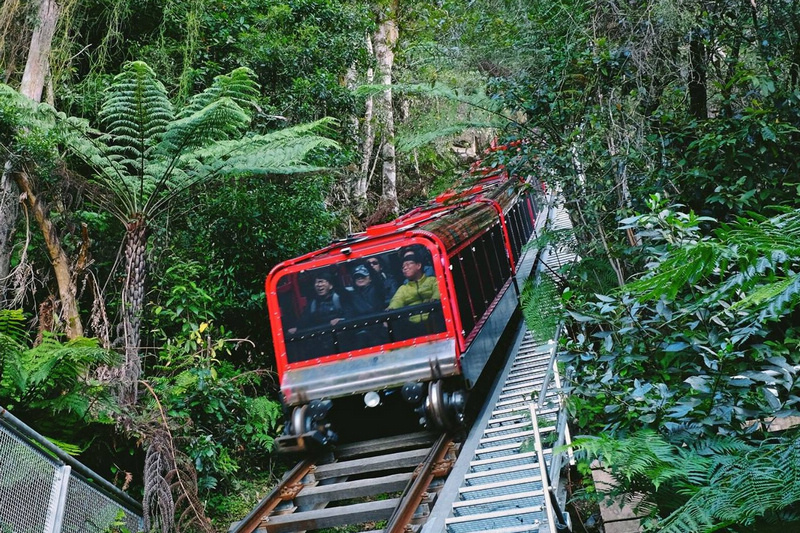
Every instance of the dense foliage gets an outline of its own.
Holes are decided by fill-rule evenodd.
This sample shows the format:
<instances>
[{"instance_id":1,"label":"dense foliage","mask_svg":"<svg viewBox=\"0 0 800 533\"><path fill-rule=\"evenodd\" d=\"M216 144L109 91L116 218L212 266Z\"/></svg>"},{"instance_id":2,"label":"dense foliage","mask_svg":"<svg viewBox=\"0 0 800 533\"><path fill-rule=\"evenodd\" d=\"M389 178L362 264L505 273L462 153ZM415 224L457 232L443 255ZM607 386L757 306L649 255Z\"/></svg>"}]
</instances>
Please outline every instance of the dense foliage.
<instances>
[{"instance_id":1,"label":"dense foliage","mask_svg":"<svg viewBox=\"0 0 800 533\"><path fill-rule=\"evenodd\" d=\"M602 435L615 446L585 446L617 471L623 490L641 489L653 495L651 528L679 531L767 530L766 524L797 521L796 476L764 468L764 480L792 485L781 500L736 499L724 490L733 479L712 464L749 463L761 452L777 456L796 447L797 429L769 431L789 426L797 414L798 264L795 234L798 214L796 158L792 155L798 132L797 6L784 3L603 2L571 1L507 5L489 0L471 4L463 26L447 26L467 43L453 57L491 72L488 89L497 103L491 110L509 117L508 139L525 139L518 154L498 156L498 161L538 175L562 191L575 231L574 248L581 260L560 280L568 337L563 364L573 370L569 403L576 431ZM659 478L659 463L637 468L660 438L668 452L679 457L682 447L703 451L708 477L701 478L686 464L680 481ZM735 451L713 446L721 434L736 441ZM695 482L691 492L681 483Z\"/></svg>"},{"instance_id":2,"label":"dense foliage","mask_svg":"<svg viewBox=\"0 0 800 533\"><path fill-rule=\"evenodd\" d=\"M132 457L112 467L130 473L162 526L208 527L202 515L177 525L145 485L170 474L154 467L175 448L170 468L196 480L189 501L230 494L246 474L269 471L267 455L280 422L271 374L271 351L262 295L263 277L275 263L322 245L333 236L391 216L391 208L369 212L385 192L379 153L397 137L398 198L411 205L451 182L476 145L496 134L516 149L494 152L487 163L538 176L565 198L575 235L543 237L541 242L568 239L582 260L549 283L525 289L526 314L536 331L552 329L557 319L541 303L558 298L567 332L563 364L574 369L569 402L575 431L601 436L582 445L590 456L599 456L616 472L622 487L651 493L651 527L675 531L745 530L798 520L798 478L780 464L797 464L797 429L769 431L798 414L799 186L795 149L800 133L800 8L791 2L561 0L554 3L483 0L424 3L327 0L244 0L211 2L74 0L64 3L50 61L50 106L36 106L8 86L0 86L0 141L4 166L0 199L30 199L12 229L11 277L0 280L0 400L76 451L105 442L96 466L110 471L108 455ZM0 20L4 81L18 87L36 19L34 3L6 2ZM381 110L386 55L368 49L387 26L400 30L394 54L394 101ZM119 403L119 375L112 372L122 353L143 363L138 404ZM75 297L75 315L98 340L64 339L63 300ZM341 151L307 150L292 160L282 127L293 138L307 137ZM297 163L298 174L282 175L267 156ZM362 182L368 203L351 205L356 175ZM749 491L734 493L745 475L744 464L755 474ZM328 129L310 131L301 123L320 120ZM141 329L141 342L130 342L131 324ZM234 506L211 498L210 511ZM147 274L130 284L135 269ZM21 196L11 181L28 187Z\"/></svg>"}]
</instances>

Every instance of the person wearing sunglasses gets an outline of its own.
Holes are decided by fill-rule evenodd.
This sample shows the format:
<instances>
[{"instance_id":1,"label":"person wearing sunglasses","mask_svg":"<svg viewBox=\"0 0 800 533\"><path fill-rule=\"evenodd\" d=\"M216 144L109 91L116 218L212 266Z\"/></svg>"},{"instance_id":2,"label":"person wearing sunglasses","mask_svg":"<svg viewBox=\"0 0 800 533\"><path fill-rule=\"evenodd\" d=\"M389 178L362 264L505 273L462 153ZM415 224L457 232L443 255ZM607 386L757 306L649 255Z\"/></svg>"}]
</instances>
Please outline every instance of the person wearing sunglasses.
<instances>
[{"instance_id":1,"label":"person wearing sunglasses","mask_svg":"<svg viewBox=\"0 0 800 533\"><path fill-rule=\"evenodd\" d=\"M383 263L378 256L375 256L367 258L366 263L374 272L378 274L383 283L384 291L384 304L387 305L398 289L398 285L397 281L393 276L389 275L385 272Z\"/></svg>"}]
</instances>

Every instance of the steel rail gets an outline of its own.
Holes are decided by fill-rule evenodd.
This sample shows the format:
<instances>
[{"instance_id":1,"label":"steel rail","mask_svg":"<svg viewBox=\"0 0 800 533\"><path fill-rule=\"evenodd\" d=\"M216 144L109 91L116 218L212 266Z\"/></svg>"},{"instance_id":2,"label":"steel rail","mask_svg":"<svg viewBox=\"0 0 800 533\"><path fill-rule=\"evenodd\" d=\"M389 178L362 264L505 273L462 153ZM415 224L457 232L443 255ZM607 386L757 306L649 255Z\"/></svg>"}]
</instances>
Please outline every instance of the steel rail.
<instances>
[{"instance_id":1,"label":"steel rail","mask_svg":"<svg viewBox=\"0 0 800 533\"><path fill-rule=\"evenodd\" d=\"M447 434L442 434L432 448L425 460L420 466L401 497L400 502L384 528L384 533L403 533L411 522L419 506L427 494L428 488L435 477L442 477L448 473L452 467L453 461L446 462L445 457L454 453L454 443L452 437Z\"/></svg>"},{"instance_id":2,"label":"steel rail","mask_svg":"<svg viewBox=\"0 0 800 533\"><path fill-rule=\"evenodd\" d=\"M291 489L299 484L302 480L315 466L316 458L308 458L301 461L287 473L281 481L268 495L264 497L254 509L241 521L235 524L229 529L229 533L251 533L255 531L278 505L284 501L286 495Z\"/></svg>"},{"instance_id":3,"label":"steel rail","mask_svg":"<svg viewBox=\"0 0 800 533\"><path fill-rule=\"evenodd\" d=\"M240 522L231 526L228 533L252 533L256 531L279 532L302 531L388 520L391 527L383 531L403 532L412 519L419 517L418 509L423 509L431 481L447 475L453 462L456 448L452 438L446 434L418 433L343 445L326 454L308 458L300 462L286 474L276 487Z\"/></svg>"}]
</instances>

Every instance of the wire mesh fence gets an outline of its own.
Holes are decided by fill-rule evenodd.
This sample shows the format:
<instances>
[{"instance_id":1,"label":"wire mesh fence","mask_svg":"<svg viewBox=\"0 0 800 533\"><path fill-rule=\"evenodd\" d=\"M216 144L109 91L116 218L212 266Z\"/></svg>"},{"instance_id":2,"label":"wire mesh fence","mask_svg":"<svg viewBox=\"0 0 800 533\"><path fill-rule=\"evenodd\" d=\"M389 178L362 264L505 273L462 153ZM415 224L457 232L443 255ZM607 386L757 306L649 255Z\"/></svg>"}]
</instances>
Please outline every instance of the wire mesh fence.
<instances>
[{"instance_id":1,"label":"wire mesh fence","mask_svg":"<svg viewBox=\"0 0 800 533\"><path fill-rule=\"evenodd\" d=\"M0 407L0 528L0 533L51 533L138 532L142 530L141 510L133 500L125 501L127 497L85 467L67 457L59 457L62 452Z\"/></svg>"}]
</instances>

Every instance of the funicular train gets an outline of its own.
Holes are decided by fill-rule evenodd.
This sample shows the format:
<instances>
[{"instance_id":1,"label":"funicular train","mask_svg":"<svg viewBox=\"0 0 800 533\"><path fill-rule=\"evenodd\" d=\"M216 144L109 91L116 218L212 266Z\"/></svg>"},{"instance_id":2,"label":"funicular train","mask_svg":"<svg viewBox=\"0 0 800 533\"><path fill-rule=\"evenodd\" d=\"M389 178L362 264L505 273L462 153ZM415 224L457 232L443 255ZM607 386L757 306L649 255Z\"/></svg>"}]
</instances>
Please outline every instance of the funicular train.
<instances>
[{"instance_id":1,"label":"funicular train","mask_svg":"<svg viewBox=\"0 0 800 533\"><path fill-rule=\"evenodd\" d=\"M374 226L319 250L277 265L268 275L265 286L281 390L287 417L283 436L278 439L279 450L296 451L337 440L331 419L357 418L388 403L408 413L425 426L452 428L462 424L467 393L476 383L517 306L519 294L535 263L535 253L524 248L535 232L536 218L543 206L540 184L506 174L504 168L484 169L473 169L471 183L461 190L450 191L389 223Z\"/></svg>"}]
</instances>

